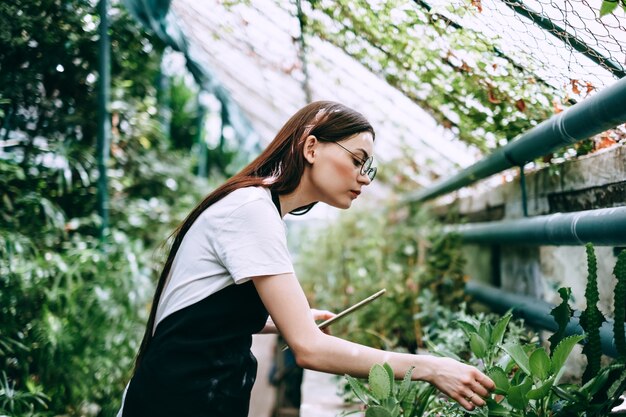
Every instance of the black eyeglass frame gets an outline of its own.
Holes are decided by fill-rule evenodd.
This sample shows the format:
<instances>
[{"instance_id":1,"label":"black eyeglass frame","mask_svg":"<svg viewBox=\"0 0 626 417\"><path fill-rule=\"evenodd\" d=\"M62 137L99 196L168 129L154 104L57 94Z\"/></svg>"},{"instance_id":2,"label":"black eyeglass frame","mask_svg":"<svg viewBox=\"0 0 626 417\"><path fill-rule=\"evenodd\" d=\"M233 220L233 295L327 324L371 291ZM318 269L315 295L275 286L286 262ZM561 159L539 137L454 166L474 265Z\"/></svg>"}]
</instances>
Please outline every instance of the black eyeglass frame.
<instances>
[{"instance_id":1,"label":"black eyeglass frame","mask_svg":"<svg viewBox=\"0 0 626 417\"><path fill-rule=\"evenodd\" d=\"M369 156L368 158L364 159L361 158L345 147L338 142L325 140L318 138L319 141L333 143L339 146L347 152L349 153L355 158L361 162L360 175L367 175L372 182L376 175L377 171L377 167L372 167L373 161L373 156Z\"/></svg>"}]
</instances>

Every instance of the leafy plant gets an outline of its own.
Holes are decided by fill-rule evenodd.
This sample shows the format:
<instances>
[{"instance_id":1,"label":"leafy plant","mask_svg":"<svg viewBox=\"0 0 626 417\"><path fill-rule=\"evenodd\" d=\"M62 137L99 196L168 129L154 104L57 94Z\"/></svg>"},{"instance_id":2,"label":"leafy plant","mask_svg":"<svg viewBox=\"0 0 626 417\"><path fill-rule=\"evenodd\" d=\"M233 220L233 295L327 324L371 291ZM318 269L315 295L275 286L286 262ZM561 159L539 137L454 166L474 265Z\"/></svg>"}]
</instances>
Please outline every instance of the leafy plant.
<instances>
[{"instance_id":1,"label":"leafy plant","mask_svg":"<svg viewBox=\"0 0 626 417\"><path fill-rule=\"evenodd\" d=\"M348 375L346 377L354 393L366 406L365 417L416 417L423 416L436 391L434 387L422 382L411 381L411 377L414 367L409 368L400 384L396 383L393 369L385 362L383 365L376 364L370 369L367 386L359 380Z\"/></svg>"},{"instance_id":2,"label":"leafy plant","mask_svg":"<svg viewBox=\"0 0 626 417\"><path fill-rule=\"evenodd\" d=\"M2 140L10 139L10 146L4 146L0 161L0 367L0 414L22 417L59 415L76 416L114 416L145 324L152 282L160 262L158 248L177 222L213 186L192 175L192 160L186 153L171 150L156 117L156 92L153 81L158 70L161 45L140 31L117 2L111 7L113 141L109 169L111 232L105 245L98 239L99 220L95 213L97 171L94 155L96 109L94 95L97 56L93 52L97 29L95 3L81 0L55 2L46 0L22 1L0 3L0 91L0 121Z\"/></svg>"},{"instance_id":3,"label":"leafy plant","mask_svg":"<svg viewBox=\"0 0 626 417\"><path fill-rule=\"evenodd\" d=\"M34 382L30 381L27 385L25 392L17 388L15 382L10 382L5 372L3 370L0 380L0 415L9 415L15 417L35 417L44 416L48 413L45 412L49 398L41 392L41 386L37 386Z\"/></svg>"},{"instance_id":4,"label":"leafy plant","mask_svg":"<svg viewBox=\"0 0 626 417\"><path fill-rule=\"evenodd\" d=\"M508 416L525 415L546 416L550 412L552 403L550 399L551 389L561 378L566 360L576 343L582 340L583 336L572 336L561 339L550 354L542 347L537 347L534 343L522 344L519 340L503 343L504 337L512 315L508 313L493 323L486 321L461 321L457 323L465 332L471 351L476 358L480 360L479 364L496 383L496 394L505 396L499 403L493 399L487 399L488 415Z\"/></svg>"},{"instance_id":5,"label":"leafy plant","mask_svg":"<svg viewBox=\"0 0 626 417\"><path fill-rule=\"evenodd\" d=\"M621 404L620 396L626 388L626 365L621 359L601 368L599 362L600 348L600 338L598 328L601 323L597 318L593 327L589 323L589 317L595 315L593 308L597 309L597 285L595 259L592 245L587 245L589 277L586 294L587 300L587 329L597 329L585 335L576 335L565 337L565 329L571 319L572 311L568 304L571 291L567 288L560 288L562 303L551 311L559 327L557 331L550 339L551 351L549 356L544 347L535 347L517 343L505 344L502 348L512 360L517 369L511 368L511 363L502 367L496 366L486 369L497 385L496 393L506 397L498 403L488 399L489 415L574 416L607 416L616 405ZM598 355L598 363L589 363L585 372L587 378L582 386L571 384L560 384L565 362L575 344L585 339L599 351L592 354ZM486 339L488 332L475 328L466 330L471 335L470 344L475 355L486 359L490 357L489 346ZM626 255L620 254L615 269L616 277L623 274L622 268ZM616 318L616 341L623 333L623 319ZM623 303L623 298L619 298L622 290L618 285L615 294L616 303ZM625 352L619 351L620 358ZM499 363L506 365L506 360ZM620 349L624 348L620 341Z\"/></svg>"},{"instance_id":6,"label":"leafy plant","mask_svg":"<svg viewBox=\"0 0 626 417\"><path fill-rule=\"evenodd\" d=\"M614 290L614 331L615 343L618 354L619 361L626 362L626 340L624 332L624 323L626 320L626 303L623 302L626 300L626 250L622 250L619 255L615 266L613 272L617 280L616 286Z\"/></svg>"},{"instance_id":7,"label":"leafy plant","mask_svg":"<svg viewBox=\"0 0 626 417\"><path fill-rule=\"evenodd\" d=\"M581 314L580 323L583 329L588 336L582 352L587 356L587 366L583 375L583 382L587 382L599 372L602 353L600 339L600 328L605 319L597 306L599 299L599 294L597 286L597 262L592 244L588 243L586 247L588 267L588 276L585 294L587 305L585 311Z\"/></svg>"},{"instance_id":8,"label":"leafy plant","mask_svg":"<svg viewBox=\"0 0 626 417\"><path fill-rule=\"evenodd\" d=\"M598 291L597 287L596 260L592 244L586 244L589 276L586 290L587 306L584 315L588 333L587 342L590 346L587 350L588 364L583 377L586 382L582 387L571 385L560 387L555 387L554 391L562 400L557 409L559 415L570 416L600 417L609 414L611 410L622 402L620 396L626 389L626 347L624 343L624 292L626 251L621 251L614 269L614 273L617 279L617 284L614 293L614 303L615 311L614 334L618 356L617 360L605 367L600 367L600 358L601 352L599 328L604 319L597 309Z\"/></svg>"}]
</instances>

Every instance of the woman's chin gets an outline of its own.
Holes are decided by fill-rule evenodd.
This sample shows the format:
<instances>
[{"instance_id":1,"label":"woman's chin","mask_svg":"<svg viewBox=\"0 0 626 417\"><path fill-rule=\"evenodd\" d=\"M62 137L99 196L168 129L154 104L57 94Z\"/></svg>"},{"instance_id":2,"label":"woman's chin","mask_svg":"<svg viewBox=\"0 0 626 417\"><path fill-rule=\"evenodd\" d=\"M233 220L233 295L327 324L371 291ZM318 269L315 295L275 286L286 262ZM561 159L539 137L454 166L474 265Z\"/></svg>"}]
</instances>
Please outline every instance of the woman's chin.
<instances>
[{"instance_id":1,"label":"woman's chin","mask_svg":"<svg viewBox=\"0 0 626 417\"><path fill-rule=\"evenodd\" d=\"M349 200L340 202L339 204L335 205L335 207L342 209L349 209L351 206L353 202L353 200L351 199Z\"/></svg>"},{"instance_id":2,"label":"woman's chin","mask_svg":"<svg viewBox=\"0 0 626 417\"><path fill-rule=\"evenodd\" d=\"M330 198L320 199L319 201L323 202L328 205L340 209L346 209L350 208L354 200L350 195L345 196L335 196L335 198Z\"/></svg>"}]
</instances>

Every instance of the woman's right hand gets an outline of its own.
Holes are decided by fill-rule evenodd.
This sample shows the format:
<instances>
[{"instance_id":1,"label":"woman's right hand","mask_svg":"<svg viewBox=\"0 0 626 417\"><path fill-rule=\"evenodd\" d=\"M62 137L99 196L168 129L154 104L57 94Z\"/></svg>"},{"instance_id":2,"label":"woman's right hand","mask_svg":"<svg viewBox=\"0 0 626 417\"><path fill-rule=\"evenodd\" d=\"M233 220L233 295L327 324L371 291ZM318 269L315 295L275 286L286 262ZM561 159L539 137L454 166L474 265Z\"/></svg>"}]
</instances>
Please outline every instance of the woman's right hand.
<instances>
[{"instance_id":1,"label":"woman's right hand","mask_svg":"<svg viewBox=\"0 0 626 417\"><path fill-rule=\"evenodd\" d=\"M462 406L469 411L473 410L475 406L482 406L486 404L485 399L495 387L494 382L488 377L476 368L472 366L464 364L451 358L437 357L433 357L433 365L431 374L425 379L435 386L443 393L456 401Z\"/></svg>"}]
</instances>

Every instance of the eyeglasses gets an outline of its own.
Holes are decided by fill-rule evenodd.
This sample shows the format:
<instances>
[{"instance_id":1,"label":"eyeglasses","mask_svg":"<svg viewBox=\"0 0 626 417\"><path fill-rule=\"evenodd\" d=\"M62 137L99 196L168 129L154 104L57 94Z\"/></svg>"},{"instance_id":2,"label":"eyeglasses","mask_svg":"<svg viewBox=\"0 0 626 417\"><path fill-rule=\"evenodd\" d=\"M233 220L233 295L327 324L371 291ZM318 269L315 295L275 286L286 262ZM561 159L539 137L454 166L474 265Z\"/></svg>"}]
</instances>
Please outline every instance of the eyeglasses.
<instances>
[{"instance_id":1,"label":"eyeglasses","mask_svg":"<svg viewBox=\"0 0 626 417\"><path fill-rule=\"evenodd\" d=\"M372 167L373 161L373 156L369 156L368 158L364 160L346 148L338 142L332 142L339 146L352 155L356 159L361 162L360 173L362 175L367 175L372 182L376 175L377 171L377 167Z\"/></svg>"}]
</instances>

